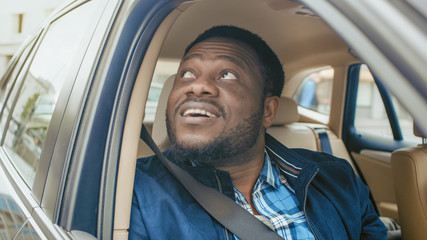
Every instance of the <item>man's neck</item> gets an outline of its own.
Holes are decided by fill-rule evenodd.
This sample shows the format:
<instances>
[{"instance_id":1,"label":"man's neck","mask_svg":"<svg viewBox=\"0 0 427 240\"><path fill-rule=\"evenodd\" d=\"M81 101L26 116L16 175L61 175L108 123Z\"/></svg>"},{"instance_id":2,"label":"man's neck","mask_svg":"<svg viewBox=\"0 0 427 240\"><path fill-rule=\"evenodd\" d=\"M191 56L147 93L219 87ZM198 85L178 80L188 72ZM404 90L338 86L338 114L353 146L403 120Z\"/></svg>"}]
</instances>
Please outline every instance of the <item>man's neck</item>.
<instances>
[{"instance_id":1,"label":"man's neck","mask_svg":"<svg viewBox=\"0 0 427 240\"><path fill-rule=\"evenodd\" d=\"M240 158L246 158L235 160L243 163L242 165L231 166L217 167L221 170L229 173L232 179L233 184L244 196L251 206L255 215L257 213L252 200L252 194L253 190L263 166L265 157L264 154L264 149L257 149L253 149L243 156L237 156Z\"/></svg>"}]
</instances>

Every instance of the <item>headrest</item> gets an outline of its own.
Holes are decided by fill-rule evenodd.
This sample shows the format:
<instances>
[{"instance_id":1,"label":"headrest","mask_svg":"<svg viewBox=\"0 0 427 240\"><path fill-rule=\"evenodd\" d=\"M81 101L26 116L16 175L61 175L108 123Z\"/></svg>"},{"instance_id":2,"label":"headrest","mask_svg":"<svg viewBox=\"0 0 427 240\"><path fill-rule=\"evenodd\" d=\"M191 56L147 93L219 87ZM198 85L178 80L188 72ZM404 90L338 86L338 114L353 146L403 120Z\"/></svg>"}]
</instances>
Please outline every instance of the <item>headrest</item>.
<instances>
[{"instance_id":1,"label":"headrest","mask_svg":"<svg viewBox=\"0 0 427 240\"><path fill-rule=\"evenodd\" d=\"M297 103L292 99L287 97L280 97L280 104L277 113L273 122L273 125L283 125L291 123L296 122L299 120L298 107Z\"/></svg>"},{"instance_id":2,"label":"headrest","mask_svg":"<svg viewBox=\"0 0 427 240\"><path fill-rule=\"evenodd\" d=\"M154 141L159 147L162 150L166 149L169 145L169 142L167 134L166 125L166 111L168 98L170 93L172 89L175 78L175 75L171 75L165 82L162 89L159 99L153 125L152 133L152 137Z\"/></svg>"},{"instance_id":3,"label":"headrest","mask_svg":"<svg viewBox=\"0 0 427 240\"><path fill-rule=\"evenodd\" d=\"M427 138L427 135L423 134L422 132L414 121L413 128L413 132L415 136L423 138Z\"/></svg>"}]
</instances>

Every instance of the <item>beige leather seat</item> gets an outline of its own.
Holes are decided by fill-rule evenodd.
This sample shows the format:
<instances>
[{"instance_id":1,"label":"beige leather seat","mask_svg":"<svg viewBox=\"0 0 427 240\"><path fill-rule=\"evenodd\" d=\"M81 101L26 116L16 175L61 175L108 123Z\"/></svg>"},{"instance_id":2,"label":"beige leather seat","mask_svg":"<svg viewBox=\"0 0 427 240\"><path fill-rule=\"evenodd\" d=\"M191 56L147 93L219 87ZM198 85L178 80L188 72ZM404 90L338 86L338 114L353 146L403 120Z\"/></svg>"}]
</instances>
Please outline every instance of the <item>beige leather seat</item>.
<instances>
[{"instance_id":1,"label":"beige leather seat","mask_svg":"<svg viewBox=\"0 0 427 240\"><path fill-rule=\"evenodd\" d=\"M427 239L427 149L426 136L422 134L414 128L414 133L415 135L423 138L423 143L415 147L410 147L397 150L392 153L391 160L394 184L398 208L399 220L401 227L403 239L412 240L416 240Z\"/></svg>"},{"instance_id":2,"label":"beige leather seat","mask_svg":"<svg viewBox=\"0 0 427 240\"><path fill-rule=\"evenodd\" d=\"M168 97L172 89L175 77L175 75L171 75L165 82L162 89L156 111L154 121L152 125L152 129L148 129L151 133L153 139L156 144L161 151L165 150L170 144L167 134L166 125L166 117L165 112L166 114L167 103ZM148 146L140 139L139 142L137 158L145 157L150 156L154 154Z\"/></svg>"},{"instance_id":3,"label":"beige leather seat","mask_svg":"<svg viewBox=\"0 0 427 240\"><path fill-rule=\"evenodd\" d=\"M152 137L154 141L162 152L164 150L171 145L170 144L167 134L166 125L166 115L167 101L170 93L173 87L174 82L175 78L175 75L171 75L165 82L162 89L159 100L154 120L152 132Z\"/></svg>"},{"instance_id":4,"label":"beige leather seat","mask_svg":"<svg viewBox=\"0 0 427 240\"><path fill-rule=\"evenodd\" d=\"M304 124L297 123L299 119L299 115L298 111L297 104L293 99L286 97L280 97L280 104L275 118L272 126L266 130L267 132L289 148L306 148L314 151L318 151L318 146L316 138L311 129Z\"/></svg>"},{"instance_id":5,"label":"beige leather seat","mask_svg":"<svg viewBox=\"0 0 427 240\"><path fill-rule=\"evenodd\" d=\"M327 133L333 155L337 157L345 159L355 168L348 153L343 141L336 136L333 132L329 130L327 126L322 124L304 123L298 122L299 118L297 103L293 99L286 97L280 97L280 105L272 126L266 131L289 148L304 148L315 151L322 151L319 136L316 129L324 129Z\"/></svg>"}]
</instances>

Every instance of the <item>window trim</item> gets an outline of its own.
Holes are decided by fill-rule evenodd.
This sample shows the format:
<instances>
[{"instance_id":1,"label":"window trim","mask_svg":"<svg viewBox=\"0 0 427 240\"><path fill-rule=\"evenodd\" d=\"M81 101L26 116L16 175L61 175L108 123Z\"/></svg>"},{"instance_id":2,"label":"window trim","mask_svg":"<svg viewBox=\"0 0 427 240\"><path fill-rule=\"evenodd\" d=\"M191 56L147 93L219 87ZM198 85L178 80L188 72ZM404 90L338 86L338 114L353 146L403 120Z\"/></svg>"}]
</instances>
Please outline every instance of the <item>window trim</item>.
<instances>
[{"instance_id":1,"label":"window trim","mask_svg":"<svg viewBox=\"0 0 427 240\"><path fill-rule=\"evenodd\" d=\"M0 80L0 87L4 92L6 96L2 104L3 104L0 110L0 119L2 118L4 107L7 103L16 84L21 76L21 72L26 71L25 67L29 67L27 63L36 46L39 39L42 34L42 31L40 31L37 33L25 43L21 47L14 56L10 63L6 72ZM0 144L3 145L3 139L6 132L4 128L4 131L0 132ZM9 81L13 81L9 91L6 92L7 85ZM14 79L10 79L15 71L16 69L17 73ZM26 55L23 55L28 48L29 50ZM19 61L24 58L22 62Z\"/></svg>"},{"instance_id":2,"label":"window trim","mask_svg":"<svg viewBox=\"0 0 427 240\"><path fill-rule=\"evenodd\" d=\"M356 102L358 90L359 78L360 69L361 63L349 65L347 80L348 78L346 93L344 113L342 134L343 138L342 138L349 152L353 152L360 153L361 150L366 149L378 150L382 151L391 152L399 148L410 146L410 143L406 142L402 140L396 140L393 138L384 137L367 133L362 133L357 131L354 124L356 109Z\"/></svg>"},{"instance_id":3,"label":"window trim","mask_svg":"<svg viewBox=\"0 0 427 240\"><path fill-rule=\"evenodd\" d=\"M17 51L15 53L10 61L4 74L1 76L0 81L0 88L4 88L7 83L8 80L16 67L18 67L22 68L22 66L24 66L28 59L27 58L18 66L17 65L22 57L27 47L31 46L31 49L26 56L29 56L33 50L37 42L41 35L42 31L43 30L39 30L32 36L24 41ZM18 70L21 71L21 69Z\"/></svg>"},{"instance_id":4,"label":"window trim","mask_svg":"<svg viewBox=\"0 0 427 240\"><path fill-rule=\"evenodd\" d=\"M403 138L399 122L392 99L390 94L384 85L381 81L375 74L372 74L375 83L377 87L384 105L385 109L388 119L392 132L394 140L399 141L403 140Z\"/></svg>"},{"instance_id":5,"label":"window trim","mask_svg":"<svg viewBox=\"0 0 427 240\"><path fill-rule=\"evenodd\" d=\"M35 41L29 44L32 44L30 52L25 56L26 58L24 62L21 66L18 73L14 80L13 84L10 89L6 99L5 104L6 105L8 101L11 101L11 107L8 113L6 120L5 126L9 125L18 100L21 93L22 88L25 82L28 72L41 41L46 31L40 30L36 37L32 38ZM20 172L17 168L12 158L8 152L3 146L7 133L7 127L6 126L1 134L0 144L2 148L5 155L10 163L16 170L16 172L20 179L24 182L28 189L32 189L28 184L23 178ZM4 108L1 109L1 116L3 113ZM40 203L40 199L36 199L37 202ZM23 48L25 51L26 47ZM16 92L13 91L16 89ZM24 45L27 46L31 45Z\"/></svg>"},{"instance_id":6,"label":"window trim","mask_svg":"<svg viewBox=\"0 0 427 240\"><path fill-rule=\"evenodd\" d=\"M80 88L77 94L76 85L80 84L77 79L79 78L81 69L86 66L81 62L85 60L86 54L91 44L92 38L97 27L104 8L107 3L102 1L95 2L94 11L92 17L96 21L88 28L86 33L81 40L82 42L76 51L75 59L79 59L79 61L74 61L69 67L69 72L74 74L68 74L65 83L62 88L52 117L52 121L47 134L51 134L49 152L46 152L45 167L42 171L36 173L36 177L39 177L40 181L44 183L36 192L41 199L41 206L47 217L54 223L58 223L63 201L64 190L68 175L68 171L70 163L71 149L75 138L72 132L76 126L76 121L79 121L80 114L73 112L75 114L70 114L70 109L80 108L81 104L73 101L72 107L68 104L73 95L79 95L77 99L83 102L83 97L86 92L82 92ZM93 0L85 0L69 5L55 16L49 24L49 27L72 11L77 10ZM87 78L84 83L86 84Z\"/></svg>"}]
</instances>

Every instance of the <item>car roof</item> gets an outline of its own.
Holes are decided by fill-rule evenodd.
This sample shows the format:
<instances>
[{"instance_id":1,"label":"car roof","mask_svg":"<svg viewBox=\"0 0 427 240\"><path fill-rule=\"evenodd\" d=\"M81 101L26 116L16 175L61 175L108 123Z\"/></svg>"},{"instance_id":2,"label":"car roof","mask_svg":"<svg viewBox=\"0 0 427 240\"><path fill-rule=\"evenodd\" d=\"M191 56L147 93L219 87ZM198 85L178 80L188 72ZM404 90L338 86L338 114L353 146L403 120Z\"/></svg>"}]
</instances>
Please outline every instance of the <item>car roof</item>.
<instances>
[{"instance_id":1,"label":"car roof","mask_svg":"<svg viewBox=\"0 0 427 240\"><path fill-rule=\"evenodd\" d=\"M217 1L203 1L191 6L182 13L173 26L164 44L160 57L168 59L180 59L186 46L199 34L212 26L221 25L233 25L247 29L260 35L274 50L285 67L286 79L290 78L295 74L305 68L311 68L318 66L332 65L359 61L350 51L346 43L309 9L298 3L289 1L279 1L239 0L235 1L219 0ZM244 7L244 11L236 11L236 10ZM220 5L222 10L216 11Z\"/></svg>"}]
</instances>

